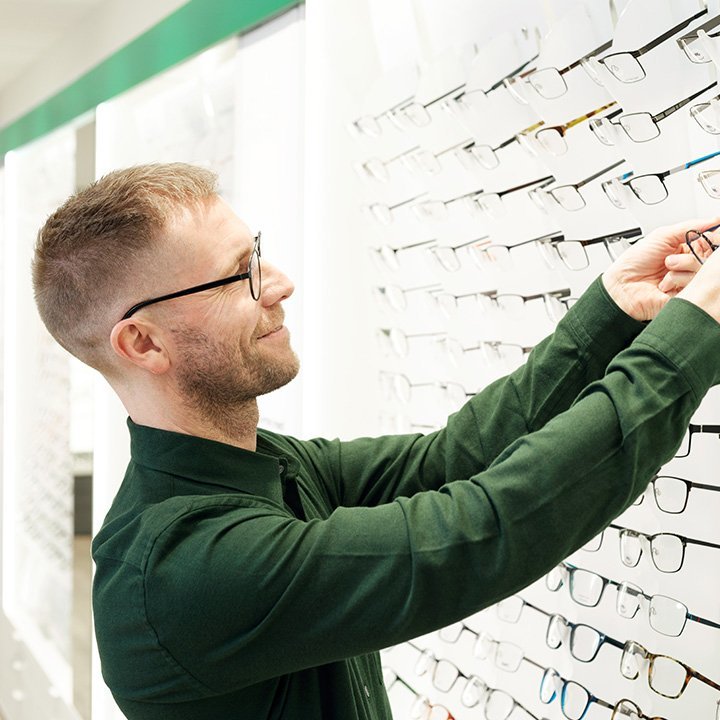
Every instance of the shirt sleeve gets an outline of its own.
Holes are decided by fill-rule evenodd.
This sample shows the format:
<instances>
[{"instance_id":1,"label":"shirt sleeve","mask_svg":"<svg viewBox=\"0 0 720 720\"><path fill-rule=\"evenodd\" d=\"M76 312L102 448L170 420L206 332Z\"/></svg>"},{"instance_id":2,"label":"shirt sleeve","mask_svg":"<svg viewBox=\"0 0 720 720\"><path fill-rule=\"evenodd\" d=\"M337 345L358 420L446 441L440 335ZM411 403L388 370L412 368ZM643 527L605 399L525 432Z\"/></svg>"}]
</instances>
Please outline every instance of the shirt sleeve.
<instances>
[{"instance_id":1,"label":"shirt sleeve","mask_svg":"<svg viewBox=\"0 0 720 720\"><path fill-rule=\"evenodd\" d=\"M487 468L504 449L521 436L539 429L558 414L564 411L590 382L602 377L611 359L630 344L646 325L624 314L609 295L598 277L558 325L554 333L533 349L524 365L513 373L492 383L466 403L458 412L449 417L445 429L425 435L400 435L344 441L316 439L303 443L298 440L298 447L332 485L332 491L341 506L377 505L427 489L437 489L449 481L470 476Z\"/></svg>"},{"instance_id":2,"label":"shirt sleeve","mask_svg":"<svg viewBox=\"0 0 720 720\"><path fill-rule=\"evenodd\" d=\"M383 648L433 630L470 615L529 584L599 532L643 491L652 474L674 455L694 410L710 386L720 381L720 325L695 306L675 298L643 333L611 362L604 377L588 385L570 408L508 444L483 472L376 507L339 507L325 520L298 521L270 501L233 506L228 499L188 509L168 523L149 547L143 569L143 595L147 620L168 656L212 694L238 689L272 677Z\"/></svg>"}]
</instances>

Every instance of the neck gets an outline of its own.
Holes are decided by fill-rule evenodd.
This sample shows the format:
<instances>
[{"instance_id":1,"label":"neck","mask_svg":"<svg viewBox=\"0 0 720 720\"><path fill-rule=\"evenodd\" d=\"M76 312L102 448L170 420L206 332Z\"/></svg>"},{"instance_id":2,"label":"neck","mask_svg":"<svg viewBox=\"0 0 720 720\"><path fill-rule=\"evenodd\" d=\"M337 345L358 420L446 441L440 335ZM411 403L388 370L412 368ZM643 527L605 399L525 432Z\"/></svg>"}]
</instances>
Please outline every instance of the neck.
<instances>
[{"instance_id":1,"label":"neck","mask_svg":"<svg viewBox=\"0 0 720 720\"><path fill-rule=\"evenodd\" d=\"M202 408L191 406L186 402L170 403L164 398L165 402L149 402L146 397L133 401L121 395L125 407L132 420L137 424L204 438L252 451L256 451L257 431L259 412L255 398L238 403L231 408Z\"/></svg>"}]
</instances>

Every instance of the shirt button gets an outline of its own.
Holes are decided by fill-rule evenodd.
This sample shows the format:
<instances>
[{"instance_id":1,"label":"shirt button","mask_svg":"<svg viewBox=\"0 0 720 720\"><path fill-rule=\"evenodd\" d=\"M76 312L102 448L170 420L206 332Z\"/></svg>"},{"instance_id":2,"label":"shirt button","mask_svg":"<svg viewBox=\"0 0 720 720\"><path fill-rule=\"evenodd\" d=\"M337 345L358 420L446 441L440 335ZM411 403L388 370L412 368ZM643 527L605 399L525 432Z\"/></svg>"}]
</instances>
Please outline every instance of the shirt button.
<instances>
[{"instance_id":1,"label":"shirt button","mask_svg":"<svg viewBox=\"0 0 720 720\"><path fill-rule=\"evenodd\" d=\"M365 693L368 698L370 697L370 693L368 688L367 685L364 685L364 689Z\"/></svg>"}]
</instances>

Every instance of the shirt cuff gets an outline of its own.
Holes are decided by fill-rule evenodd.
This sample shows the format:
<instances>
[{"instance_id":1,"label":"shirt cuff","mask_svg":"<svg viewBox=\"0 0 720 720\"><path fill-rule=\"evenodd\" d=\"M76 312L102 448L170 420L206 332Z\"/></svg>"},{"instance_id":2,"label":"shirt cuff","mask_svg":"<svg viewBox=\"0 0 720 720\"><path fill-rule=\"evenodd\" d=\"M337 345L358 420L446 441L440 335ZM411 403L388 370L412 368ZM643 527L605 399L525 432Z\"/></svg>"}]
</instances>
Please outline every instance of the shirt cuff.
<instances>
[{"instance_id":1,"label":"shirt cuff","mask_svg":"<svg viewBox=\"0 0 720 720\"><path fill-rule=\"evenodd\" d=\"M591 349L594 355L605 355L609 361L619 352L627 347L645 328L646 324L633 318L623 311L613 300L602 282L602 278L598 276L572 307L562 322L568 326L583 347Z\"/></svg>"},{"instance_id":2,"label":"shirt cuff","mask_svg":"<svg viewBox=\"0 0 720 720\"><path fill-rule=\"evenodd\" d=\"M698 399L702 398L713 385L720 384L720 364L717 360L720 355L720 324L706 312L694 304L681 298L672 298L638 337L636 342L648 345L660 352L672 362L682 373Z\"/></svg>"}]
</instances>

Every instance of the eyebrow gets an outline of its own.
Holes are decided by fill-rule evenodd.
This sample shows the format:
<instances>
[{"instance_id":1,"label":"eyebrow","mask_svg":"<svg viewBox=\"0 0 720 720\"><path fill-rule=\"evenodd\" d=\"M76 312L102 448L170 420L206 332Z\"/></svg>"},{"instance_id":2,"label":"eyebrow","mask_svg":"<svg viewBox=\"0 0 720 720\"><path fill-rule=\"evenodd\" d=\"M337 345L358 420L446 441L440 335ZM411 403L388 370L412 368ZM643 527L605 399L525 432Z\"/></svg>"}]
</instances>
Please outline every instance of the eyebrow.
<instances>
[{"instance_id":1,"label":"eyebrow","mask_svg":"<svg viewBox=\"0 0 720 720\"><path fill-rule=\"evenodd\" d=\"M246 267L249 261L249 257L252 252L253 244L248 248L245 248L236 255L234 260L231 264L224 266L229 268L228 272L224 273L221 277L229 277L246 271L242 267L242 263L244 262Z\"/></svg>"}]
</instances>

